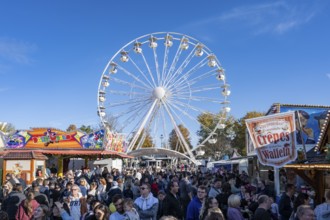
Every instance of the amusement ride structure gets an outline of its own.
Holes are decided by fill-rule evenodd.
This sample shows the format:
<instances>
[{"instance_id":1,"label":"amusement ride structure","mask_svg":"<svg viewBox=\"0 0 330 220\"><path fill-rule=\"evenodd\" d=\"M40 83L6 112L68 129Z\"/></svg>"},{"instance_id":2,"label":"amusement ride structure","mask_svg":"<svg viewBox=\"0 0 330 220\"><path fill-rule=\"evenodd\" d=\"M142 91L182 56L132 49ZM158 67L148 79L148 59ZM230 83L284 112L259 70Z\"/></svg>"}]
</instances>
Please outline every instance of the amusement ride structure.
<instances>
[{"instance_id":1,"label":"amusement ride structure","mask_svg":"<svg viewBox=\"0 0 330 220\"><path fill-rule=\"evenodd\" d=\"M226 81L225 71L216 56L206 45L191 37L180 33L164 32L158 32L139 37L126 44L115 53L106 66L101 77L98 89L98 114L103 125L111 128L111 131L125 134L128 145L127 154L134 156L161 154L176 157L184 157L190 159L193 163L197 163L193 151L208 142L215 142L214 132L225 127L224 122L230 109L227 98L230 94L229 86ZM214 127L201 122L200 117L206 113L213 121ZM202 128L207 134L202 136L198 134ZM144 148L144 143L148 140L150 144L149 148ZM176 139L176 145L171 147L170 141ZM110 124L115 121L117 123L115 128Z\"/></svg>"}]
</instances>

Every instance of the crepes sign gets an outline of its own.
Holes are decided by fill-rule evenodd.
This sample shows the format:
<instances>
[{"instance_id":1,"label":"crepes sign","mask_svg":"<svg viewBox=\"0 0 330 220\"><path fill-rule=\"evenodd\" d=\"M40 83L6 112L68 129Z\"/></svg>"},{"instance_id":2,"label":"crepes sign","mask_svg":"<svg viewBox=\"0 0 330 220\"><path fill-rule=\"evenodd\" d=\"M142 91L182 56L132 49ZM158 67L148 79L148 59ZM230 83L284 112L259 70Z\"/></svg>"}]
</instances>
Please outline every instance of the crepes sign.
<instances>
[{"instance_id":1,"label":"crepes sign","mask_svg":"<svg viewBox=\"0 0 330 220\"><path fill-rule=\"evenodd\" d=\"M261 163L265 165L276 167L281 167L290 162L296 159L297 155L295 139L295 116L294 112L287 112L268 116L255 118L246 120L246 124L253 143L257 152L258 158Z\"/></svg>"}]
</instances>

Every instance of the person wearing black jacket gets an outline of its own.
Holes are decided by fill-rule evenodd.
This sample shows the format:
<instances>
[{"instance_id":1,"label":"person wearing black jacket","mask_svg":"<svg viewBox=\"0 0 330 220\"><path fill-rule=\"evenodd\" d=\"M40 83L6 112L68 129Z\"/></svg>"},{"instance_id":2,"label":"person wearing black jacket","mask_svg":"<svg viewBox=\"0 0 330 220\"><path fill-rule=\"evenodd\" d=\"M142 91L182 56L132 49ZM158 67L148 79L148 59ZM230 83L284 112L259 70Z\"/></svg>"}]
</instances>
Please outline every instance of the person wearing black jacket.
<instances>
[{"instance_id":1,"label":"person wearing black jacket","mask_svg":"<svg viewBox=\"0 0 330 220\"><path fill-rule=\"evenodd\" d=\"M172 216L177 218L178 219L182 219L183 217L183 211L179 196L178 195L179 187L178 182L172 181L169 184L168 192L164 200L163 201L163 215L166 216Z\"/></svg>"},{"instance_id":2,"label":"person wearing black jacket","mask_svg":"<svg viewBox=\"0 0 330 220\"><path fill-rule=\"evenodd\" d=\"M26 199L26 198L23 192L22 185L20 184L15 184L13 188L13 190L3 202L1 208L4 211L8 214L9 220L15 220L15 216L18 209L18 207L23 200Z\"/></svg>"},{"instance_id":3,"label":"person wearing black jacket","mask_svg":"<svg viewBox=\"0 0 330 220\"><path fill-rule=\"evenodd\" d=\"M281 220L289 220L291 215L293 211L293 198L295 191L295 186L292 184L287 184L285 187L285 191L282 195L279 202L279 212L281 216Z\"/></svg>"}]
</instances>

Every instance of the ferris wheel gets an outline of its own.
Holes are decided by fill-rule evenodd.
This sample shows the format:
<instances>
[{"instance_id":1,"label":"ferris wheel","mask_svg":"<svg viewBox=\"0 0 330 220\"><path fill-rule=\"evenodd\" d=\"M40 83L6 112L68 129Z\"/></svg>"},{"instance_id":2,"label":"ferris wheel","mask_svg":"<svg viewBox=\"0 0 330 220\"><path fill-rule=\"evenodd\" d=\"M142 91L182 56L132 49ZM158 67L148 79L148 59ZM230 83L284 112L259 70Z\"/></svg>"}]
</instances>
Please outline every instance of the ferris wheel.
<instances>
[{"instance_id":1,"label":"ferris wheel","mask_svg":"<svg viewBox=\"0 0 330 220\"><path fill-rule=\"evenodd\" d=\"M134 150L141 149L148 138L152 148L159 149L167 149L182 151L193 160L195 159L192 150L204 145L206 141L211 140L216 130L225 128L224 121L230 109L228 98L230 94L229 86L226 82L225 71L215 55L206 45L191 37L183 34L170 32L158 32L139 37L131 41L117 51L107 64L102 74L98 89L98 114L104 126L109 126L109 120L116 122L115 132L124 133L128 142L127 152ZM213 127L201 121L199 116L206 114L213 119ZM175 138L176 142L175 149L171 145ZM204 132L202 137L199 132L202 128Z\"/></svg>"}]
</instances>

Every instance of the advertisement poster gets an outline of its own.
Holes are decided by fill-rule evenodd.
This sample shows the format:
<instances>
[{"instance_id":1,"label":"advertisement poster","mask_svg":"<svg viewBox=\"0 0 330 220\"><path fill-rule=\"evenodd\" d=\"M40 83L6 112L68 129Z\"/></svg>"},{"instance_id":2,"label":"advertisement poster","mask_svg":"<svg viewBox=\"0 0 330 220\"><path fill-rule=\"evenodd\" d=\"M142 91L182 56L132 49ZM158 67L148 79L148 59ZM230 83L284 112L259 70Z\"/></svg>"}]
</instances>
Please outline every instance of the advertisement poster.
<instances>
[{"instance_id":1,"label":"advertisement poster","mask_svg":"<svg viewBox=\"0 0 330 220\"><path fill-rule=\"evenodd\" d=\"M105 149L108 150L115 151L120 153L124 153L127 151L127 147L126 138L125 134L117 133L115 133L107 129L105 141Z\"/></svg>"},{"instance_id":2,"label":"advertisement poster","mask_svg":"<svg viewBox=\"0 0 330 220\"><path fill-rule=\"evenodd\" d=\"M325 121L329 108L328 109L324 108L317 108L313 107L307 108L292 107L286 106L281 106L280 109L281 113L287 112L290 111L297 111L298 114L300 119L301 127L301 133L306 149L307 152L313 148L316 144L320 134L321 128ZM297 149L301 149L303 148L301 136L299 135L300 129L297 118L296 120L296 128L297 126L296 137Z\"/></svg>"},{"instance_id":3,"label":"advertisement poster","mask_svg":"<svg viewBox=\"0 0 330 220\"><path fill-rule=\"evenodd\" d=\"M256 150L259 161L264 165L276 167L280 168L286 164L296 159L297 155L296 143L295 138L296 133L295 118L295 112L287 112L268 116L260 117L246 120L247 129L252 140L254 146Z\"/></svg>"}]
</instances>

